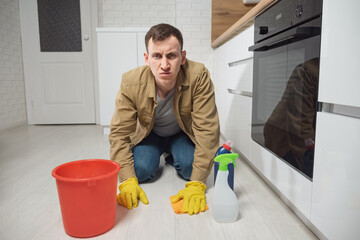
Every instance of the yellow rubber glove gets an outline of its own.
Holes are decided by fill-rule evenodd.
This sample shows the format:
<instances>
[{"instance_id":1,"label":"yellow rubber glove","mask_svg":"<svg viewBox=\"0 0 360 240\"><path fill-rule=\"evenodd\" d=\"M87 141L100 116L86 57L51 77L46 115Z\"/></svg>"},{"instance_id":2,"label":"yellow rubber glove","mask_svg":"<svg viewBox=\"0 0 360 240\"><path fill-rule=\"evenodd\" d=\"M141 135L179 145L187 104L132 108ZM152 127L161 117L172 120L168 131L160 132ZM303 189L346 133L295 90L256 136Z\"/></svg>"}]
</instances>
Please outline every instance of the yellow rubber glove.
<instances>
[{"instance_id":1,"label":"yellow rubber glove","mask_svg":"<svg viewBox=\"0 0 360 240\"><path fill-rule=\"evenodd\" d=\"M177 202L181 199L184 199L184 203L182 209L182 211L186 213L186 211L190 215L199 213L201 209L201 211L205 211L206 205L206 199L205 195L206 185L200 182L195 181L191 181L185 184L186 188L179 191L179 193L171 200L172 204Z\"/></svg>"},{"instance_id":2,"label":"yellow rubber glove","mask_svg":"<svg viewBox=\"0 0 360 240\"><path fill-rule=\"evenodd\" d=\"M132 207L136 208L138 205L138 199L140 199L144 204L148 204L148 200L146 196L144 191L142 190L138 184L138 180L134 177L135 178L130 178L123 182L119 187L120 192L117 196L117 202L121 205L126 206L129 210L133 208Z\"/></svg>"}]
</instances>

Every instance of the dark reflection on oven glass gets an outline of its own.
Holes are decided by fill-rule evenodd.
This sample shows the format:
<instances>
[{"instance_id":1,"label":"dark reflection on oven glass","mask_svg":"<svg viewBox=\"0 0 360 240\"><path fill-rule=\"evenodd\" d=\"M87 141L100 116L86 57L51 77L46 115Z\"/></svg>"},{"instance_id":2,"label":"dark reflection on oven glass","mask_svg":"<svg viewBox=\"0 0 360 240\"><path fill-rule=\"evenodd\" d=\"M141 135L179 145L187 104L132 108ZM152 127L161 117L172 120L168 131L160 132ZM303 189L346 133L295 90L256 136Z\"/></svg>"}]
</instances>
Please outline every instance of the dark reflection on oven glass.
<instances>
[{"instance_id":1,"label":"dark reflection on oven glass","mask_svg":"<svg viewBox=\"0 0 360 240\"><path fill-rule=\"evenodd\" d=\"M315 140L315 127L317 102L319 67L319 58L313 58L301 64L297 65L291 74L281 99L266 122L264 129L265 146L276 154L311 178L313 173L314 152Z\"/></svg>"}]
</instances>

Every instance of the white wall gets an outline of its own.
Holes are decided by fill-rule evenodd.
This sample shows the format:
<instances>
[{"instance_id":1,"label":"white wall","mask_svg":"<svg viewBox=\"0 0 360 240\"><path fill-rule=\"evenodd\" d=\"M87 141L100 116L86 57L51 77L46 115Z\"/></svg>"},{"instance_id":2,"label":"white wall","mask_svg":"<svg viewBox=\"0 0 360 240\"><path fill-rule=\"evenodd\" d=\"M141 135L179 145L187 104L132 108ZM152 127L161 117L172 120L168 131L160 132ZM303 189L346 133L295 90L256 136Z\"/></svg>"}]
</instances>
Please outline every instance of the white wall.
<instances>
[{"instance_id":1,"label":"white wall","mask_svg":"<svg viewBox=\"0 0 360 240\"><path fill-rule=\"evenodd\" d=\"M115 27L119 27L124 28L129 27L133 28L140 27L150 27L159 23L167 23L175 26L183 33L184 43L184 48L187 52L187 57L192 60L202 62L211 70L212 66L211 55L211 0L98 0L99 18L99 26L108 28Z\"/></svg>"},{"instance_id":2,"label":"white wall","mask_svg":"<svg viewBox=\"0 0 360 240\"><path fill-rule=\"evenodd\" d=\"M173 25L180 29L183 34L184 40L184 48L187 52L187 57L192 60L204 63L209 70L212 71L211 38L211 0L98 0L99 27L148 27L160 23L168 23ZM0 0L0 129L5 129L14 126L22 124L27 122L22 57L18 0Z\"/></svg>"},{"instance_id":3,"label":"white wall","mask_svg":"<svg viewBox=\"0 0 360 240\"><path fill-rule=\"evenodd\" d=\"M22 57L22 53L20 33L19 5L17 0L0 0L0 130L25 123L26 123L26 115L25 96Z\"/></svg>"}]
</instances>

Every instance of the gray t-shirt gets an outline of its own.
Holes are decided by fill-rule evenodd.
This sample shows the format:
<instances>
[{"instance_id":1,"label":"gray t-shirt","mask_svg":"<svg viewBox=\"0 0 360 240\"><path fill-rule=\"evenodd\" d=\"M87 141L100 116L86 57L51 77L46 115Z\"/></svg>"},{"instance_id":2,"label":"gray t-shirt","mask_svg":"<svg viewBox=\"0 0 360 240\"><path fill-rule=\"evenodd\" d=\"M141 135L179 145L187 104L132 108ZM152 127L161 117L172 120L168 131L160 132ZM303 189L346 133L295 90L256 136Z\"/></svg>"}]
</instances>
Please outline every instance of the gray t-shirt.
<instances>
[{"instance_id":1,"label":"gray t-shirt","mask_svg":"<svg viewBox=\"0 0 360 240\"><path fill-rule=\"evenodd\" d=\"M158 104L155 109L155 121L154 126L152 130L158 135L164 137L170 136L175 134L181 131L181 129L178 124L175 116L173 107L174 103L174 93L175 89L174 87L168 95L167 95L165 99L161 100L158 95L157 93L157 96Z\"/></svg>"}]
</instances>

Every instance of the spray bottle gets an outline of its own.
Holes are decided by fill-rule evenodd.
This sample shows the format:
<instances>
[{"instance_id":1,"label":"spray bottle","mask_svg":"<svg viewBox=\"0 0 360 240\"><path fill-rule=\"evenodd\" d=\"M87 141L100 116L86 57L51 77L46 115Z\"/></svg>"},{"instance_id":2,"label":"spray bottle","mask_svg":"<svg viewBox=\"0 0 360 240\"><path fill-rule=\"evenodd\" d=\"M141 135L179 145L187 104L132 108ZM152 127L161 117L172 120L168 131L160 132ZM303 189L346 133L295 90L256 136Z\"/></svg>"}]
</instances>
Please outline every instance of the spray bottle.
<instances>
[{"instance_id":1,"label":"spray bottle","mask_svg":"<svg viewBox=\"0 0 360 240\"><path fill-rule=\"evenodd\" d=\"M231 140L227 140L222 146L220 146L215 155L215 157L218 155L226 153L231 153L232 144Z\"/></svg>"},{"instance_id":2,"label":"spray bottle","mask_svg":"<svg viewBox=\"0 0 360 240\"><path fill-rule=\"evenodd\" d=\"M224 154L231 153L232 144L231 140L227 140L222 146L220 146L215 155L215 157L221 154ZM233 190L234 188L234 165L231 163L229 163L228 168L229 173L228 178L228 183L231 189ZM219 162L215 162L214 165L214 183L215 183L219 167Z\"/></svg>"},{"instance_id":3,"label":"spray bottle","mask_svg":"<svg viewBox=\"0 0 360 240\"><path fill-rule=\"evenodd\" d=\"M213 208L213 214L214 218L217 222L221 222L225 223L234 222L237 220L238 212L238 203L236 195L233 191L229 186L227 182L228 174L228 164L232 162L235 166L235 159L239 157L239 155L235 153L228 153L224 154L221 154L215 157L214 161L219 163L219 169L215 183L214 191Z\"/></svg>"}]
</instances>

